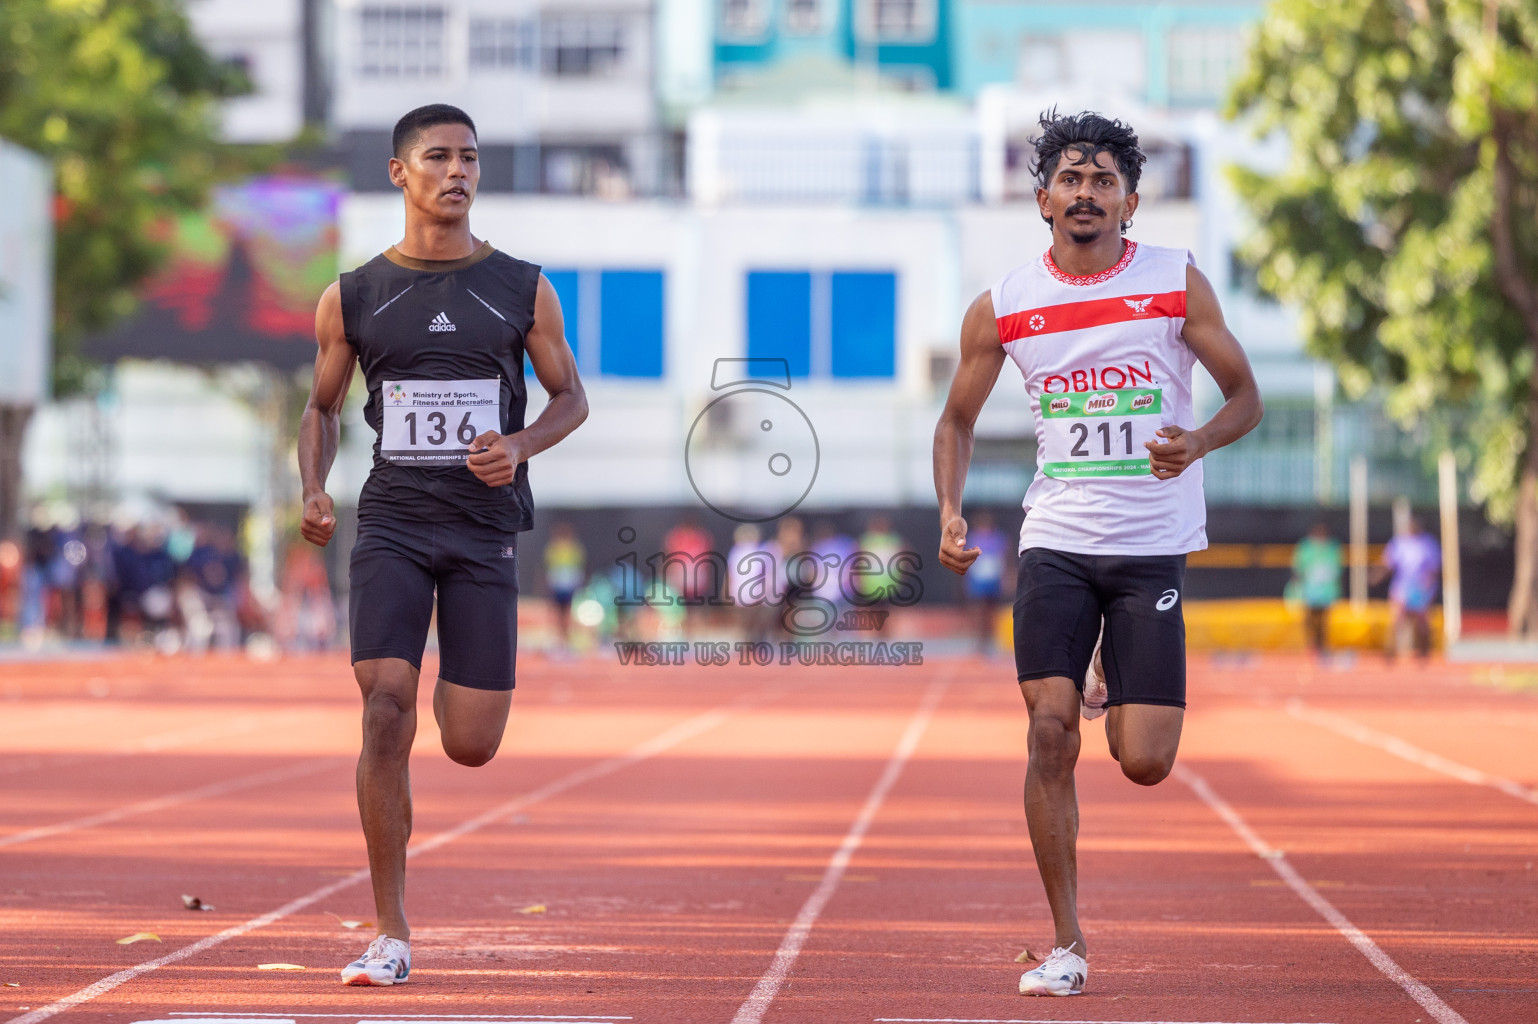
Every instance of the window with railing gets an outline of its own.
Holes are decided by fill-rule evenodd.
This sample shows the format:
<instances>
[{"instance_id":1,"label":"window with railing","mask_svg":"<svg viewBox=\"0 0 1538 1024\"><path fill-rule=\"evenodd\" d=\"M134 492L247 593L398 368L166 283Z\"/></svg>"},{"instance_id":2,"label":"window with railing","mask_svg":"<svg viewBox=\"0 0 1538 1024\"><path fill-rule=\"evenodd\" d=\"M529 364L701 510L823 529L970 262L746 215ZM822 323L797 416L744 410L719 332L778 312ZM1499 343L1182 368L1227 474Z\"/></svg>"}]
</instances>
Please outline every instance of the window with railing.
<instances>
[{"instance_id":1,"label":"window with railing","mask_svg":"<svg viewBox=\"0 0 1538 1024\"><path fill-rule=\"evenodd\" d=\"M823 0L785 0L785 26L787 31L796 34L815 34L823 30Z\"/></svg>"},{"instance_id":2,"label":"window with railing","mask_svg":"<svg viewBox=\"0 0 1538 1024\"><path fill-rule=\"evenodd\" d=\"M719 31L722 39L729 42L751 40L761 37L768 26L770 0L719 0Z\"/></svg>"},{"instance_id":3,"label":"window with railing","mask_svg":"<svg viewBox=\"0 0 1538 1024\"><path fill-rule=\"evenodd\" d=\"M538 23L532 19L518 18L475 18L470 23L470 67L476 70L534 70L538 65Z\"/></svg>"},{"instance_id":4,"label":"window with railing","mask_svg":"<svg viewBox=\"0 0 1538 1024\"><path fill-rule=\"evenodd\" d=\"M1215 103L1221 99L1239 70L1244 53L1242 33L1234 28L1183 28L1172 31L1169 37L1169 90L1172 101L1186 103Z\"/></svg>"},{"instance_id":5,"label":"window with railing","mask_svg":"<svg viewBox=\"0 0 1538 1024\"><path fill-rule=\"evenodd\" d=\"M864 36L885 43L919 43L931 41L935 35L937 16L937 0L862 0L862 27Z\"/></svg>"},{"instance_id":6,"label":"window with railing","mask_svg":"<svg viewBox=\"0 0 1538 1024\"><path fill-rule=\"evenodd\" d=\"M362 75L372 77L419 78L443 75L445 68L445 50L444 43L446 16L444 6L422 4L391 5L369 4L360 10L360 37L359 70Z\"/></svg>"},{"instance_id":7,"label":"window with railing","mask_svg":"<svg viewBox=\"0 0 1538 1024\"><path fill-rule=\"evenodd\" d=\"M542 17L539 27L542 66L545 74L562 77L593 77L610 73L622 65L626 51L626 25L624 19L615 15L596 13L563 13Z\"/></svg>"}]
</instances>

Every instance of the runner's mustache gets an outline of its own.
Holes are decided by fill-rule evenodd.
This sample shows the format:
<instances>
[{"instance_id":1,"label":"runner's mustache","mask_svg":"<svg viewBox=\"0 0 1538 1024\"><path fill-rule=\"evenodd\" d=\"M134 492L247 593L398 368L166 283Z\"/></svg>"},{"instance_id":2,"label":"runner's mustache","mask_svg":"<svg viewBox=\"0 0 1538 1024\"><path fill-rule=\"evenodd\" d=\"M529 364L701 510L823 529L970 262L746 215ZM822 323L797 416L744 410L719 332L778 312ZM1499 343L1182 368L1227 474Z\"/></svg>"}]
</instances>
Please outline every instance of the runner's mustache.
<instances>
[{"instance_id":1,"label":"runner's mustache","mask_svg":"<svg viewBox=\"0 0 1538 1024\"><path fill-rule=\"evenodd\" d=\"M1094 215L1101 216L1105 216L1105 211L1091 203L1082 202L1077 203L1066 211L1065 216L1073 216L1080 213L1088 213Z\"/></svg>"}]
</instances>

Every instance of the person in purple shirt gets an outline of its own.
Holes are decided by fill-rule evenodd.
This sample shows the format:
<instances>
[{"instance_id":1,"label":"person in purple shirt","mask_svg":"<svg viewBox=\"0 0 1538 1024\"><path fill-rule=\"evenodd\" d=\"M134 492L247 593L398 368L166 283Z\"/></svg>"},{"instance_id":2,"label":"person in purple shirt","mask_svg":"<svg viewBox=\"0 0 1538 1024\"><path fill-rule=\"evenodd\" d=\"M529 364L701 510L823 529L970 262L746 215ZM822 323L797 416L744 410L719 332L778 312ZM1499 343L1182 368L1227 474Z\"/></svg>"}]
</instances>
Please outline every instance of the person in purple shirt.
<instances>
[{"instance_id":1,"label":"person in purple shirt","mask_svg":"<svg viewBox=\"0 0 1538 1024\"><path fill-rule=\"evenodd\" d=\"M964 598L970 621L976 631L979 653L986 655L994 653L997 633L997 612L1002 600L1006 565L1010 555L1010 538L997 528L994 516L989 511L980 511L976 517L969 539L980 552L964 580Z\"/></svg>"},{"instance_id":2,"label":"person in purple shirt","mask_svg":"<svg viewBox=\"0 0 1538 1024\"><path fill-rule=\"evenodd\" d=\"M1413 516L1406 519L1401 528L1385 548L1376 581L1391 575L1389 598L1392 613L1388 641L1388 655L1392 659L1398 651L1401 632L1408 623L1413 634L1415 651L1423 659L1430 656L1431 636L1428 614L1440 583L1441 553L1437 540L1424 532L1419 522Z\"/></svg>"}]
</instances>

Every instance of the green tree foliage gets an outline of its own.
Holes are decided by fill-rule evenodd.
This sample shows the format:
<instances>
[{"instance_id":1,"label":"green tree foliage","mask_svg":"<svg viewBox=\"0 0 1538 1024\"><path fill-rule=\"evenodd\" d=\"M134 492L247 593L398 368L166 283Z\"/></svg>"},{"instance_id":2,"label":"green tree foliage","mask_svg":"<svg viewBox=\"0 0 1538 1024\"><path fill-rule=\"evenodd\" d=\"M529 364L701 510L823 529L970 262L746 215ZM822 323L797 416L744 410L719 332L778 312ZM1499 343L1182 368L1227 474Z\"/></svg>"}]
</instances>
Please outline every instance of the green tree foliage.
<instances>
[{"instance_id":1,"label":"green tree foliage","mask_svg":"<svg viewBox=\"0 0 1538 1024\"><path fill-rule=\"evenodd\" d=\"M1233 179L1258 227L1245 253L1265 290L1298 306L1310 350L1336 365L1344 389L1355 398L1380 388L1397 419L1430 425L1438 445L1452 447L1471 474L1470 491L1497 520L1518 523L1518 581L1513 593L1513 627L1538 632L1538 404L1534 368L1538 345L1538 0L1274 0L1231 99L1230 114L1250 119L1260 134L1282 133L1290 144L1290 163L1277 175L1236 168Z\"/></svg>"},{"instance_id":2,"label":"green tree foliage","mask_svg":"<svg viewBox=\"0 0 1538 1024\"><path fill-rule=\"evenodd\" d=\"M225 157L215 137L214 101L249 89L243 74L207 55L193 36L179 0L0 0L0 134L52 160L56 171L56 233L55 322L57 381L64 391L77 382L83 365L74 353L81 335L102 329L134 309L134 287L158 268L167 251L166 227L174 215L199 208Z\"/></svg>"}]
</instances>

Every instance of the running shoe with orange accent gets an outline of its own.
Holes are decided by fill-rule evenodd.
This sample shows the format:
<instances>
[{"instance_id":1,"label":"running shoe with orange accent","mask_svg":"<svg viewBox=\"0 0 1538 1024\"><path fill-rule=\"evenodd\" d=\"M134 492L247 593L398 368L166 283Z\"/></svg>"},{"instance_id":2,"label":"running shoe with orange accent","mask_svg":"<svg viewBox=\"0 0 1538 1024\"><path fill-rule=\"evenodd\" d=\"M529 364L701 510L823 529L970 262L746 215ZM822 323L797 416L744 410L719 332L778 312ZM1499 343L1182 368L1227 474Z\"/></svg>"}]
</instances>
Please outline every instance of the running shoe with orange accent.
<instances>
[{"instance_id":1,"label":"running shoe with orange accent","mask_svg":"<svg viewBox=\"0 0 1538 1024\"><path fill-rule=\"evenodd\" d=\"M363 955L342 969L341 977L344 984L362 986L387 986L406 983L410 972L410 946L408 941L378 935L369 945Z\"/></svg>"},{"instance_id":2,"label":"running shoe with orange accent","mask_svg":"<svg viewBox=\"0 0 1538 1024\"><path fill-rule=\"evenodd\" d=\"M1081 713L1084 720L1093 720L1105 714L1108 695L1102 660L1102 647L1104 632L1102 625L1101 635L1097 639L1090 664L1086 673L1081 700Z\"/></svg>"},{"instance_id":3,"label":"running shoe with orange accent","mask_svg":"<svg viewBox=\"0 0 1538 1024\"><path fill-rule=\"evenodd\" d=\"M1019 985L1020 995L1067 996L1080 994L1087 980L1087 961L1081 956L1071 951L1078 944L1074 942L1068 948L1056 947L1040 966L1022 975Z\"/></svg>"}]
</instances>

